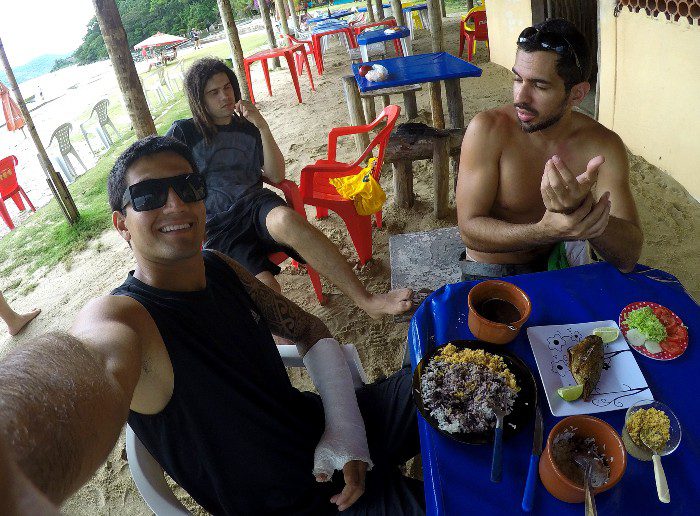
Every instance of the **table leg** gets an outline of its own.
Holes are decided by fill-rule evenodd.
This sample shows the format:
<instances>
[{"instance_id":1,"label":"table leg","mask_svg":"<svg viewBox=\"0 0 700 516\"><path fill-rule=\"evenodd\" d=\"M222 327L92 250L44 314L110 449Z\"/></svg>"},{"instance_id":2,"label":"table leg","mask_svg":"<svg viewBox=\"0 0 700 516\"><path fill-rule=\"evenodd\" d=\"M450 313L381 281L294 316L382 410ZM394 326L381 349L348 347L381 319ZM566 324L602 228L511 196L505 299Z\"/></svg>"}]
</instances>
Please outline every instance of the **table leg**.
<instances>
[{"instance_id":1,"label":"table leg","mask_svg":"<svg viewBox=\"0 0 700 516\"><path fill-rule=\"evenodd\" d=\"M445 127L444 114L442 105L441 90L440 82L431 82L429 85L429 89L431 106L433 127L440 129L444 129Z\"/></svg>"},{"instance_id":2,"label":"table leg","mask_svg":"<svg viewBox=\"0 0 700 516\"><path fill-rule=\"evenodd\" d=\"M363 62L367 62L369 61L368 52L368 45L361 44L360 46L359 44L362 60Z\"/></svg>"},{"instance_id":3,"label":"table leg","mask_svg":"<svg viewBox=\"0 0 700 516\"><path fill-rule=\"evenodd\" d=\"M392 42L394 47L395 53L397 57L403 57L403 53L401 48L401 44L399 40L395 39Z\"/></svg>"},{"instance_id":4,"label":"table leg","mask_svg":"<svg viewBox=\"0 0 700 516\"><path fill-rule=\"evenodd\" d=\"M342 78L343 82L343 88L349 112L351 125L357 126L366 124L361 101L356 80L353 75L347 75ZM363 152L365 148L369 145L369 135L366 133L354 134L356 146L359 153Z\"/></svg>"},{"instance_id":5,"label":"table leg","mask_svg":"<svg viewBox=\"0 0 700 516\"><path fill-rule=\"evenodd\" d=\"M319 75L322 75L323 71L323 67L321 53L321 47L320 49L321 42L320 38L316 35L312 35L312 39L314 51L314 58L317 69Z\"/></svg>"},{"instance_id":6,"label":"table leg","mask_svg":"<svg viewBox=\"0 0 700 516\"><path fill-rule=\"evenodd\" d=\"M270 96L272 96L272 92L269 71L268 64L266 59L262 59L261 62L263 72L267 87L269 95Z\"/></svg>"},{"instance_id":7,"label":"table leg","mask_svg":"<svg viewBox=\"0 0 700 516\"><path fill-rule=\"evenodd\" d=\"M306 51L302 49L301 53L301 57L303 61L303 63L305 63L307 74L310 81L312 91L315 91L315 87L313 81L312 74L310 70L310 64L309 64L307 55ZM301 75L302 70L299 70L299 75ZM302 68L303 70L303 65Z\"/></svg>"},{"instance_id":8,"label":"table leg","mask_svg":"<svg viewBox=\"0 0 700 516\"><path fill-rule=\"evenodd\" d=\"M364 110L367 123L369 123L376 118L376 111L375 106L374 97L362 97L362 102L364 106Z\"/></svg>"},{"instance_id":9,"label":"table leg","mask_svg":"<svg viewBox=\"0 0 700 516\"><path fill-rule=\"evenodd\" d=\"M286 60L291 74L294 87L296 91L297 96L299 103L302 103L302 99L299 82L295 67L293 58L290 52L285 52L284 56Z\"/></svg>"},{"instance_id":10,"label":"table leg","mask_svg":"<svg viewBox=\"0 0 700 516\"><path fill-rule=\"evenodd\" d=\"M446 217L448 213L449 201L449 137L436 139L433 154L433 170L434 192L434 214L436 218L441 219Z\"/></svg>"},{"instance_id":11,"label":"table leg","mask_svg":"<svg viewBox=\"0 0 700 516\"><path fill-rule=\"evenodd\" d=\"M423 25L425 29L430 31L431 30L429 18L428 14L428 10L427 9L425 10L420 10L419 12L419 16Z\"/></svg>"},{"instance_id":12,"label":"table leg","mask_svg":"<svg viewBox=\"0 0 700 516\"><path fill-rule=\"evenodd\" d=\"M244 61L244 65L246 78L247 82L249 95L251 103L255 104L255 101L253 93L251 76L250 71L250 64L252 64L248 61Z\"/></svg>"},{"instance_id":13,"label":"table leg","mask_svg":"<svg viewBox=\"0 0 700 516\"><path fill-rule=\"evenodd\" d=\"M461 93L460 78L455 79L449 79L445 80L445 88L447 104L448 115L451 128L460 128L464 127L464 113L463 102Z\"/></svg>"},{"instance_id":14,"label":"table leg","mask_svg":"<svg viewBox=\"0 0 700 516\"><path fill-rule=\"evenodd\" d=\"M410 91L403 93L404 106L406 115L409 120L416 118L418 114L417 102L415 92Z\"/></svg>"},{"instance_id":15,"label":"table leg","mask_svg":"<svg viewBox=\"0 0 700 516\"><path fill-rule=\"evenodd\" d=\"M402 48L403 50L403 54L404 56L408 56L413 55L412 50L412 43L410 35L400 39Z\"/></svg>"},{"instance_id":16,"label":"table leg","mask_svg":"<svg viewBox=\"0 0 700 516\"><path fill-rule=\"evenodd\" d=\"M390 99L390 95L382 95L382 99L383 107L385 108L390 105L391 101Z\"/></svg>"},{"instance_id":17,"label":"table leg","mask_svg":"<svg viewBox=\"0 0 700 516\"><path fill-rule=\"evenodd\" d=\"M411 208L414 203L412 162L408 161L400 161L392 164L393 174L393 181L395 196L394 203L397 207L404 208Z\"/></svg>"}]
</instances>

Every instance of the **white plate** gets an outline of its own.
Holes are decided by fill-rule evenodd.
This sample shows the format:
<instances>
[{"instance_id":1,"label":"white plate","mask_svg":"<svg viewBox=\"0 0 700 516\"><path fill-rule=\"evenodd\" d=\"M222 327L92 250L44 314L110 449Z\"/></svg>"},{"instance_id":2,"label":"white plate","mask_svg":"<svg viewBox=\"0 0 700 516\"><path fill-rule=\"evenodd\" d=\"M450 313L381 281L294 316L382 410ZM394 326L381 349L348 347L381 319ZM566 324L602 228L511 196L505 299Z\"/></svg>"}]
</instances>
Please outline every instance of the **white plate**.
<instances>
[{"instance_id":1,"label":"white plate","mask_svg":"<svg viewBox=\"0 0 700 516\"><path fill-rule=\"evenodd\" d=\"M600 327L619 327L615 321L609 320L588 323L531 327L526 330L538 368L550 409L553 415L559 417L580 414L589 414L630 408L635 402L644 399L654 399L645 379L638 366L633 353L621 332L615 341L604 346L604 365L600 380L593 392L590 401L585 402L581 399L571 402L564 401L557 393L558 388L576 384L568 367L567 350L590 334L593 329Z\"/></svg>"}]
</instances>

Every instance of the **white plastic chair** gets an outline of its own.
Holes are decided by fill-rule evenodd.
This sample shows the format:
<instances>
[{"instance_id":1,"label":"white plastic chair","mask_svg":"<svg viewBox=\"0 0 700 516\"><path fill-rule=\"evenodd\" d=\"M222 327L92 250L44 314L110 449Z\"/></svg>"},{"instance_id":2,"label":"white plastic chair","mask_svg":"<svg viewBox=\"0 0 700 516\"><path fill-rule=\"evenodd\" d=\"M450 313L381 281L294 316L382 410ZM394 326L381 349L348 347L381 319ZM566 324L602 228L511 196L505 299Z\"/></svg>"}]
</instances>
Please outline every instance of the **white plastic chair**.
<instances>
[{"instance_id":1,"label":"white plastic chair","mask_svg":"<svg viewBox=\"0 0 700 516\"><path fill-rule=\"evenodd\" d=\"M165 479L163 469L154 458L127 424L126 429L126 442L127 458L130 470L135 483L143 499L156 516L172 516L189 515L190 513L176 497ZM348 344L341 346L350 370L354 385L356 389L368 382L356 346ZM295 345L277 345L283 362L286 367L304 367L302 359L299 354Z\"/></svg>"}]
</instances>

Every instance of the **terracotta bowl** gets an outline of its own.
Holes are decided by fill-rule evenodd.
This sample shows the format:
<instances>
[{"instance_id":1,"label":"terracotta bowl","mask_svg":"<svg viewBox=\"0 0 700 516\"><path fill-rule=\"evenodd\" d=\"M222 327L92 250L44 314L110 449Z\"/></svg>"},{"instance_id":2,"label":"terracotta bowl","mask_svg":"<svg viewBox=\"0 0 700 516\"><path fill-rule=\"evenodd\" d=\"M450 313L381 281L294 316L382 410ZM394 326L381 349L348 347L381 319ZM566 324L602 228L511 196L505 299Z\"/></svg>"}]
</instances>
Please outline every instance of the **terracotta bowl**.
<instances>
[{"instance_id":1,"label":"terracotta bowl","mask_svg":"<svg viewBox=\"0 0 700 516\"><path fill-rule=\"evenodd\" d=\"M549 434L546 445L539 462L539 472L541 480L546 489L555 497L565 502L572 503L584 503L584 488L568 479L559 469L553 459L552 452L553 440L562 431L571 427L575 428L577 435L594 438L599 448L607 456L612 458L610 465L610 476L608 482L593 490L595 494L601 493L615 486L621 479L626 469L626 453L622 440L615 430L606 422L598 418L586 415L568 416L556 424Z\"/></svg>"},{"instance_id":2,"label":"terracotta bowl","mask_svg":"<svg viewBox=\"0 0 700 516\"><path fill-rule=\"evenodd\" d=\"M506 344L512 341L518 334L522 325L527 321L531 312L531 301L525 292L513 284L498 280L488 280L477 284L470 291L468 295L468 325L471 332L477 339L494 344ZM493 298L507 301L514 305L520 313L521 318L510 324L505 324L489 320L480 315L474 308L482 302Z\"/></svg>"}]
</instances>

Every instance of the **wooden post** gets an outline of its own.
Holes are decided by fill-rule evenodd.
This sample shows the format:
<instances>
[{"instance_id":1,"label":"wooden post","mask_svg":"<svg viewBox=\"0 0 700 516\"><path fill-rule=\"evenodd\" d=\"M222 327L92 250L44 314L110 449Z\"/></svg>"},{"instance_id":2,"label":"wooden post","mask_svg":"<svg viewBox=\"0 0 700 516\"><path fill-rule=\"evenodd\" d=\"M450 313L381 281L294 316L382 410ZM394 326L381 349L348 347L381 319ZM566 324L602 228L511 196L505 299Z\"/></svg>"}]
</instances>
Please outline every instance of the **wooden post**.
<instances>
[{"instance_id":1,"label":"wooden post","mask_svg":"<svg viewBox=\"0 0 700 516\"><path fill-rule=\"evenodd\" d=\"M261 17L264 25L268 41L270 48L275 48L278 46L276 41L272 24L270 16L270 9L265 0L260 0L259 4ZM272 69L280 68L280 59L276 57L272 59Z\"/></svg>"},{"instance_id":2,"label":"wooden post","mask_svg":"<svg viewBox=\"0 0 700 516\"><path fill-rule=\"evenodd\" d=\"M442 105L441 90L440 82L431 82L429 85L429 89L432 117L432 126L438 129L445 129L444 114Z\"/></svg>"},{"instance_id":3,"label":"wooden post","mask_svg":"<svg viewBox=\"0 0 700 516\"><path fill-rule=\"evenodd\" d=\"M290 14L294 27L295 34L296 33L300 31L299 18L295 8L294 0L287 0L287 3L290 10ZM260 0L263 1L264 3L264 0Z\"/></svg>"},{"instance_id":4,"label":"wooden post","mask_svg":"<svg viewBox=\"0 0 700 516\"><path fill-rule=\"evenodd\" d=\"M376 110L375 106L374 97L362 97L362 102L364 106L364 111L367 123L372 122L376 117Z\"/></svg>"},{"instance_id":5,"label":"wooden post","mask_svg":"<svg viewBox=\"0 0 700 516\"><path fill-rule=\"evenodd\" d=\"M440 52L444 51L444 42L442 30L442 16L440 4L440 0L428 0L427 2L428 12L430 23L431 40L432 52Z\"/></svg>"},{"instance_id":6,"label":"wooden post","mask_svg":"<svg viewBox=\"0 0 700 516\"><path fill-rule=\"evenodd\" d=\"M375 0L375 14L378 21L385 19L384 13L383 2L385 0Z\"/></svg>"},{"instance_id":7,"label":"wooden post","mask_svg":"<svg viewBox=\"0 0 700 516\"><path fill-rule=\"evenodd\" d=\"M382 100L383 108L385 108L391 104L390 95L382 95Z\"/></svg>"},{"instance_id":8,"label":"wooden post","mask_svg":"<svg viewBox=\"0 0 700 516\"><path fill-rule=\"evenodd\" d=\"M415 92L412 91L403 93L404 107L405 113L408 119L413 119L417 117L418 113L417 102Z\"/></svg>"},{"instance_id":9,"label":"wooden post","mask_svg":"<svg viewBox=\"0 0 700 516\"><path fill-rule=\"evenodd\" d=\"M373 4L372 0L366 0L367 14L367 21L371 23L373 23L376 21L373 10Z\"/></svg>"},{"instance_id":10,"label":"wooden post","mask_svg":"<svg viewBox=\"0 0 700 516\"><path fill-rule=\"evenodd\" d=\"M433 171L434 193L434 213L436 218L443 219L448 215L449 207L449 152L448 147L449 141L448 137L436 139L433 155Z\"/></svg>"},{"instance_id":11,"label":"wooden post","mask_svg":"<svg viewBox=\"0 0 700 516\"><path fill-rule=\"evenodd\" d=\"M244 70L244 58L238 32L229 0L217 0L218 6L223 24L225 28L229 45L233 59L234 71L238 79L242 98L249 101L249 92L246 78Z\"/></svg>"},{"instance_id":12,"label":"wooden post","mask_svg":"<svg viewBox=\"0 0 700 516\"><path fill-rule=\"evenodd\" d=\"M394 193L395 193L394 204L398 207L407 209L412 207L414 203L413 180L412 162L407 160L396 162L392 164Z\"/></svg>"},{"instance_id":13,"label":"wooden post","mask_svg":"<svg viewBox=\"0 0 700 516\"><path fill-rule=\"evenodd\" d=\"M446 0L442 0L440 1L441 7L441 16L442 18L446 17Z\"/></svg>"},{"instance_id":14,"label":"wooden post","mask_svg":"<svg viewBox=\"0 0 700 516\"><path fill-rule=\"evenodd\" d=\"M457 79L449 79L445 80L445 90L447 105L448 115L451 128L460 128L464 127L464 110L461 92L460 79L456 78Z\"/></svg>"},{"instance_id":15,"label":"wooden post","mask_svg":"<svg viewBox=\"0 0 700 516\"><path fill-rule=\"evenodd\" d=\"M392 12L398 26L406 26L406 22L403 13L401 4L401 0L391 0Z\"/></svg>"},{"instance_id":16,"label":"wooden post","mask_svg":"<svg viewBox=\"0 0 700 516\"><path fill-rule=\"evenodd\" d=\"M75 204L62 178L55 170L47 155L44 147L34 125L30 112L27 108L14 74L4 50L4 46L0 37L0 58L11 89L25 121L27 127L47 173L47 179L57 202L61 208L69 224L75 224L79 218L79 213Z\"/></svg>"},{"instance_id":17,"label":"wooden post","mask_svg":"<svg viewBox=\"0 0 700 516\"><path fill-rule=\"evenodd\" d=\"M125 105L138 139L156 133L156 130L131 53L131 48L128 43L126 33L114 0L93 0L97 19L114 71Z\"/></svg>"},{"instance_id":18,"label":"wooden post","mask_svg":"<svg viewBox=\"0 0 700 516\"><path fill-rule=\"evenodd\" d=\"M286 12L284 4L284 0L275 0L276 11L278 18L279 16L282 31L285 36L290 34L286 14Z\"/></svg>"},{"instance_id":19,"label":"wooden post","mask_svg":"<svg viewBox=\"0 0 700 516\"><path fill-rule=\"evenodd\" d=\"M353 75L347 75L342 78L343 82L343 89L347 104L350 117L350 123L357 126L366 124L361 101L356 80ZM365 133L354 135L357 151L361 154L369 144L369 135Z\"/></svg>"}]
</instances>

